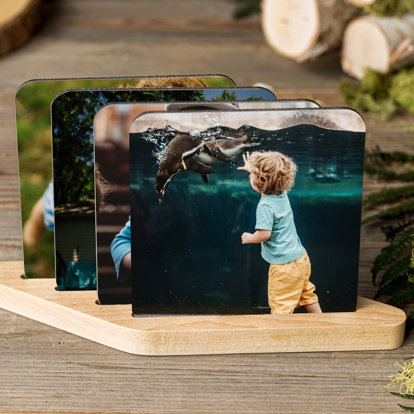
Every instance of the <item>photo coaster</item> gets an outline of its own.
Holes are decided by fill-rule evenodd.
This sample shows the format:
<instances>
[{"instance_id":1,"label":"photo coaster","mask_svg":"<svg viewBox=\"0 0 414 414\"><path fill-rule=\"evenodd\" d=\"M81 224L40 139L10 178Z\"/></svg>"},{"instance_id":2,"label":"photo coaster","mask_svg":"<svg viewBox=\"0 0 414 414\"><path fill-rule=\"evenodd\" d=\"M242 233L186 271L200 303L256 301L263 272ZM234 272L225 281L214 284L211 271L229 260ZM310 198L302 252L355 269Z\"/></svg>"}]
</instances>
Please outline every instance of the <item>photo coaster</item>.
<instances>
[{"instance_id":1,"label":"photo coaster","mask_svg":"<svg viewBox=\"0 0 414 414\"><path fill-rule=\"evenodd\" d=\"M27 81L20 86L16 94L16 118L19 162L20 196L21 202L25 272L25 277L55 277L53 201L52 168L52 156L50 131L51 127L50 106L55 97L66 90L77 88L129 88L144 84L148 86L154 83L166 82L182 86L195 79L200 81L200 86L206 85L210 87L234 87L235 83L228 77L223 75L184 75L180 76L156 77L129 77L62 79L39 79Z\"/></svg>"},{"instance_id":2,"label":"photo coaster","mask_svg":"<svg viewBox=\"0 0 414 414\"><path fill-rule=\"evenodd\" d=\"M143 112L166 110L167 111L185 111L203 108L209 110L228 110L251 109L280 108L304 108L319 107L317 103L309 100L280 100L278 101L241 101L229 103L220 101L212 102L189 102L163 103L110 104L102 108L95 117L94 126L95 152L95 170L99 177L95 182L96 187L95 194L101 194L96 217L97 241L97 292L100 304L131 303L131 290L130 267L121 264L125 255L131 251L129 219L130 211L129 168L129 137L127 132L133 120Z\"/></svg>"},{"instance_id":3,"label":"photo coaster","mask_svg":"<svg viewBox=\"0 0 414 414\"><path fill-rule=\"evenodd\" d=\"M299 311L318 301L323 312L351 312L356 309L357 295L365 133L365 124L357 112L345 108L305 109L178 112L172 113L146 113L136 119L130 128L130 161L132 284L133 312L136 316L150 315L250 314L271 312L288 313L298 307ZM252 187L247 173L238 169L244 165L243 157L248 153L276 152L293 161L297 168L294 184L290 191L261 197ZM281 292L273 285L275 268L269 265L289 265L304 258L304 250L310 259L312 289L302 272L298 275L307 282L301 287L290 287ZM263 250L260 243L242 244L243 233L253 234L261 226L268 230L270 220L272 234L280 234L279 238L269 240L275 244ZM284 213L292 217L299 244L292 233L287 237L283 226L291 230L292 222L285 223ZM282 207L257 208L264 199L267 204L285 197ZM288 162L281 160L277 172ZM255 171L250 177L262 177Z\"/></svg>"},{"instance_id":4,"label":"photo coaster","mask_svg":"<svg viewBox=\"0 0 414 414\"><path fill-rule=\"evenodd\" d=\"M93 119L95 115L103 105L114 102L160 102L220 100L277 100L271 91L261 88L214 88L194 89L180 88L156 89L149 89L85 90L67 91L55 98L52 104L52 124L54 187L56 279L59 290L83 290L96 289L96 258L94 154Z\"/></svg>"}]
</instances>

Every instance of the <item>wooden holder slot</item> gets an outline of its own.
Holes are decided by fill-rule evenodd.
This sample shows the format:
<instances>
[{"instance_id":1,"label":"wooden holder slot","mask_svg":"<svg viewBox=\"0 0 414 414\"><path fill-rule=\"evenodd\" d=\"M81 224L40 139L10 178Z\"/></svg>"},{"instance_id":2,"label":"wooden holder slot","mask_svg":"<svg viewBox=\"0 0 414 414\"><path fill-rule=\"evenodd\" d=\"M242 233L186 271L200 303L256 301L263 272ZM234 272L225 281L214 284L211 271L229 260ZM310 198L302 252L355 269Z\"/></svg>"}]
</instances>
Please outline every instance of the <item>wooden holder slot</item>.
<instances>
[{"instance_id":1,"label":"wooden holder slot","mask_svg":"<svg viewBox=\"0 0 414 414\"><path fill-rule=\"evenodd\" d=\"M359 297L356 312L345 313L273 315L149 317L135 318L131 316L131 305L96 305L96 291L56 291L54 279L22 279L23 269L23 262L0 262L0 307L4 309L116 349L134 354L149 355L177 355L322 351L366 350L391 349L399 347L403 341L406 316L404 312L394 307L375 301Z\"/></svg>"}]
</instances>

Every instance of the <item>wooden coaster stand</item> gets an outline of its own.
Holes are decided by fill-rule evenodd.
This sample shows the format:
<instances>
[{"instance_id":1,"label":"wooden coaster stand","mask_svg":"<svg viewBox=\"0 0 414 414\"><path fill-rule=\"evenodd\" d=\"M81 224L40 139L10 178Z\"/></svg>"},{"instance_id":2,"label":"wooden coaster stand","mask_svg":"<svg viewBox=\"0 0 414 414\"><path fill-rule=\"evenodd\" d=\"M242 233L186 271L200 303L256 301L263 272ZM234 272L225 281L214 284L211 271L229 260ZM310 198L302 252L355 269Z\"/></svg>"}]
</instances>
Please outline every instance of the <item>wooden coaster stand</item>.
<instances>
[{"instance_id":1,"label":"wooden coaster stand","mask_svg":"<svg viewBox=\"0 0 414 414\"><path fill-rule=\"evenodd\" d=\"M135 318L131 316L131 305L97 305L95 291L55 291L55 279L23 279L23 262L0 262L0 307L4 309L116 349L134 354L149 355L177 355L322 351L368 350L392 349L400 346L403 341L406 316L404 312L394 307L364 298L358 297L357 311L346 313L273 315L149 317Z\"/></svg>"}]
</instances>

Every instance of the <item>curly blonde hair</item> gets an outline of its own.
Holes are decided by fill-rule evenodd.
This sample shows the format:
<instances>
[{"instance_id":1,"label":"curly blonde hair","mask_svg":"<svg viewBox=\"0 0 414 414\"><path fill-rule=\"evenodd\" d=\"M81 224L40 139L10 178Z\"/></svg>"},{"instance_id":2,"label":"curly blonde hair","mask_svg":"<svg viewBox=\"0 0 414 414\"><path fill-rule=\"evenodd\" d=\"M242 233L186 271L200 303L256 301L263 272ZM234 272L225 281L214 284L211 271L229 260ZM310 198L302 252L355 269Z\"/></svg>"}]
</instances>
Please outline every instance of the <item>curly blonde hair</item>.
<instances>
[{"instance_id":1,"label":"curly blonde hair","mask_svg":"<svg viewBox=\"0 0 414 414\"><path fill-rule=\"evenodd\" d=\"M297 167L293 160L281 153L268 151L269 152L255 152L250 155L252 182L262 194L271 195L281 195L283 192L288 191L293 187L297 170Z\"/></svg>"},{"instance_id":2,"label":"curly blonde hair","mask_svg":"<svg viewBox=\"0 0 414 414\"><path fill-rule=\"evenodd\" d=\"M207 87L207 85L202 79L195 77L169 77L167 78L144 78L139 80L136 85L137 88L191 88L200 88Z\"/></svg>"},{"instance_id":3,"label":"curly blonde hair","mask_svg":"<svg viewBox=\"0 0 414 414\"><path fill-rule=\"evenodd\" d=\"M121 84L117 87L122 88L162 88L204 88L209 86L201 79L196 77L169 77L165 78L161 77L160 78L142 78L138 80L133 84L127 83Z\"/></svg>"}]
</instances>

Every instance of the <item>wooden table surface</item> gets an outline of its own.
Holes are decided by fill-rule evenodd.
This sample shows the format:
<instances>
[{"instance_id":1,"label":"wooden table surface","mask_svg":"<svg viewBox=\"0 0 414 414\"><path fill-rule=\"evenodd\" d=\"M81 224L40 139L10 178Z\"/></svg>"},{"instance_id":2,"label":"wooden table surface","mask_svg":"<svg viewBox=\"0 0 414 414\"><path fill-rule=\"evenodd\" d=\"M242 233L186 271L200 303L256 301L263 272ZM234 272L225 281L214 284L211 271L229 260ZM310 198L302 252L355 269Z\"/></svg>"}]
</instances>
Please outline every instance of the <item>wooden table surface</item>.
<instances>
[{"instance_id":1,"label":"wooden table surface","mask_svg":"<svg viewBox=\"0 0 414 414\"><path fill-rule=\"evenodd\" d=\"M397 404L404 401L392 396L385 388L390 374L398 372L393 362L412 356L414 348L414 336L410 334L401 348L391 351L171 357L140 357L119 352L8 312L0 310L0 412L57 412L218 413L402 413ZM231 20L232 2L216 0L142 0L138 2L134 0L59 0L46 3L47 15L43 27L33 40L18 50L0 59L0 260L17 260L22 259L14 101L15 90L24 80L38 78L208 73L227 73L239 86L249 86L256 82L265 82L274 86L281 98L312 97L329 106L341 104L336 86L342 75L337 56L331 56L315 63L300 65L275 55L264 42L257 17L240 22ZM386 125L367 115L367 148L378 144L385 150L402 149L414 151L414 138L406 126L413 125L414 117L400 115ZM384 242L376 228L364 228L362 232L359 295L372 298L375 290L370 281L369 267ZM382 186L366 176L364 191L369 192Z\"/></svg>"}]
</instances>

